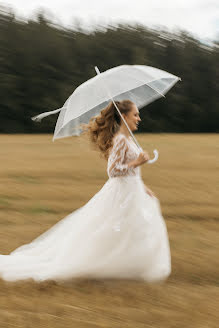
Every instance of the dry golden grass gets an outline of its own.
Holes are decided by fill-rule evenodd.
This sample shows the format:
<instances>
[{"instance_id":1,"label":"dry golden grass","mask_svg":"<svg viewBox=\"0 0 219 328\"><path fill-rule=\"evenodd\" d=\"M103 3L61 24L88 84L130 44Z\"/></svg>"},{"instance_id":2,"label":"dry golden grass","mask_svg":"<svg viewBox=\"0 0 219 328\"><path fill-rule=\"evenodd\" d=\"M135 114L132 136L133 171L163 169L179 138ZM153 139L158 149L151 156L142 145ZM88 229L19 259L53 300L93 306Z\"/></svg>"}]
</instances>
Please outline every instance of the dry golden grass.
<instances>
[{"instance_id":1,"label":"dry golden grass","mask_svg":"<svg viewBox=\"0 0 219 328\"><path fill-rule=\"evenodd\" d=\"M172 273L168 280L164 283L150 285L144 282L125 280L77 280L60 285L51 281L38 284L32 281L9 283L0 280L0 328L13 327L34 327L121 328L182 328L219 328L219 260L218 253L219 211L218 207L219 187L219 135L177 134L145 134L137 136L142 147L150 152L155 148L159 149L160 157L156 164L142 166L142 174L145 182L156 194L159 199L168 230L172 257ZM0 253L7 254L15 248L30 241L65 216L88 201L103 185L107 180L106 163L90 146L85 137L65 139L52 143L50 135L33 136L25 135L0 135L0 156L1 160L0 177Z\"/></svg>"}]
</instances>

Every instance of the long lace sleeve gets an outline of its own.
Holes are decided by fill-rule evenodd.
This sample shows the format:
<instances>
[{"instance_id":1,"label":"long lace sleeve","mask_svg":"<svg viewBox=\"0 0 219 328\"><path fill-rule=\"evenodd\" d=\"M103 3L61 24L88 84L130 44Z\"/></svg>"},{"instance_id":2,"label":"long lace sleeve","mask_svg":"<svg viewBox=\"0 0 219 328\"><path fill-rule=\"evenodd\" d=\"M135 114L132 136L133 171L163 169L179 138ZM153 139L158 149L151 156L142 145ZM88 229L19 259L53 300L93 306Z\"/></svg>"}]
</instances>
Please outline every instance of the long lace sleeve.
<instances>
[{"instance_id":1,"label":"long lace sleeve","mask_svg":"<svg viewBox=\"0 0 219 328\"><path fill-rule=\"evenodd\" d=\"M109 176L115 177L116 176L120 176L127 175L128 170L130 170L129 166L128 168L128 163L126 163L126 153L128 149L128 145L125 137L120 135L115 138L114 144L112 150L110 154L108 165L108 172Z\"/></svg>"}]
</instances>

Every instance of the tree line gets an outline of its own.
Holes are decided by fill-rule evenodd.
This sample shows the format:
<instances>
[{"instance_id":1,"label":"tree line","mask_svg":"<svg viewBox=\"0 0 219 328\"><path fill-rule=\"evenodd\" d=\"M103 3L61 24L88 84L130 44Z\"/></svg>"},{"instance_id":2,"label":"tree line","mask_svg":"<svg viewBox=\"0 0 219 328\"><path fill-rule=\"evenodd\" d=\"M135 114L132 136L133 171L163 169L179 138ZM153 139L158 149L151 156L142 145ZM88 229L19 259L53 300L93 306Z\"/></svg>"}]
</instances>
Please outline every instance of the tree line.
<instances>
[{"instance_id":1,"label":"tree line","mask_svg":"<svg viewBox=\"0 0 219 328\"><path fill-rule=\"evenodd\" d=\"M119 24L115 26L99 26L94 30L87 32L78 25L71 29L56 25L47 19L43 13L38 14L37 18L24 21L17 20L13 12L0 11L0 133L49 133L54 131L57 115L45 118L40 124L32 121L31 117L42 112L60 108L76 87L95 75L94 66L98 66L103 71L118 65L129 64L147 65L156 67L181 77L182 81L177 83L168 93L166 97L155 101L140 112L142 120L138 132L219 132L219 64L219 41L215 40L210 46L205 44L186 31L180 30L171 33L164 29L155 30L142 25Z\"/></svg>"}]
</instances>

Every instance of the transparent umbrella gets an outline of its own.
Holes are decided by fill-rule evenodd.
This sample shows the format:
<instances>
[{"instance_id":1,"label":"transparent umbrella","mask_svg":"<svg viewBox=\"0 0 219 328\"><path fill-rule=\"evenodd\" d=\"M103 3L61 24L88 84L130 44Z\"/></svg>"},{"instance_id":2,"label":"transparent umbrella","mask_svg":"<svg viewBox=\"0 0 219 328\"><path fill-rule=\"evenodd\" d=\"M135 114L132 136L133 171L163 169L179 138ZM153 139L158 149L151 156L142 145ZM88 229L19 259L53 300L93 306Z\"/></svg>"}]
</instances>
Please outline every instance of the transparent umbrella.
<instances>
[{"instance_id":1,"label":"transparent umbrella","mask_svg":"<svg viewBox=\"0 0 219 328\"><path fill-rule=\"evenodd\" d=\"M102 109L108 105L112 100L120 115L126 125L129 132L140 151L142 150L135 137L123 118L115 102L128 99L134 102L139 110L160 97L165 97L166 94L180 78L167 72L150 66L140 65L122 65L110 69L104 72L100 73L98 68L95 67L97 75L82 84L74 90L62 107L53 111L43 113L32 118L34 120L39 121L46 116L60 112L56 125L53 140L74 135L79 135L83 130L81 126L82 123L88 123L91 117L98 115ZM146 163L153 163L158 157L158 152L154 149L155 158Z\"/></svg>"}]
</instances>

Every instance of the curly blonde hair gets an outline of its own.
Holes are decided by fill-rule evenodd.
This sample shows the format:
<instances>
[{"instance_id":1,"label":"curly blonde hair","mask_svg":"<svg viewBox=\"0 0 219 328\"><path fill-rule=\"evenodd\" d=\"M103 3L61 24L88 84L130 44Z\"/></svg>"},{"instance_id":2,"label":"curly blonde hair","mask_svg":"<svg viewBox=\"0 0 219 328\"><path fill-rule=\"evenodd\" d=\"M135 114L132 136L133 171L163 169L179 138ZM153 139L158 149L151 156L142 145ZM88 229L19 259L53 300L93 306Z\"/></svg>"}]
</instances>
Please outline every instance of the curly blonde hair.
<instances>
[{"instance_id":1,"label":"curly blonde hair","mask_svg":"<svg viewBox=\"0 0 219 328\"><path fill-rule=\"evenodd\" d=\"M83 128L84 132L88 134L91 141L95 146L101 153L105 159L108 159L110 149L112 146L112 140L114 136L118 131L120 127L121 123L121 117L112 101L110 102L107 107L101 110L100 114L91 118L88 124L84 125ZM131 111L132 107L135 104L129 100L124 100L122 101L115 101L116 104L121 113L127 115L128 112Z\"/></svg>"}]
</instances>

